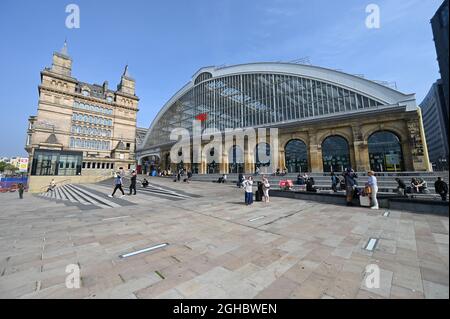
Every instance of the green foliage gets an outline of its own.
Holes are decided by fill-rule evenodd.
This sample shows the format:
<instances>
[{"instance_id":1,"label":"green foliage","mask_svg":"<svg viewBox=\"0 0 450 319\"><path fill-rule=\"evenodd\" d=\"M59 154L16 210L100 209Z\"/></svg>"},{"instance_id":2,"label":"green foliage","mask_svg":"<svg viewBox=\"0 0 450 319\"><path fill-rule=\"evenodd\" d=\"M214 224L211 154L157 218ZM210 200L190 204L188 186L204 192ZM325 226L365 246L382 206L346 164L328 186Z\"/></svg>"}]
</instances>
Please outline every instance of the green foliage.
<instances>
[{"instance_id":1,"label":"green foliage","mask_svg":"<svg viewBox=\"0 0 450 319\"><path fill-rule=\"evenodd\" d=\"M0 172L10 171L13 172L17 171L18 169L17 167L8 163L2 162L0 162Z\"/></svg>"}]
</instances>

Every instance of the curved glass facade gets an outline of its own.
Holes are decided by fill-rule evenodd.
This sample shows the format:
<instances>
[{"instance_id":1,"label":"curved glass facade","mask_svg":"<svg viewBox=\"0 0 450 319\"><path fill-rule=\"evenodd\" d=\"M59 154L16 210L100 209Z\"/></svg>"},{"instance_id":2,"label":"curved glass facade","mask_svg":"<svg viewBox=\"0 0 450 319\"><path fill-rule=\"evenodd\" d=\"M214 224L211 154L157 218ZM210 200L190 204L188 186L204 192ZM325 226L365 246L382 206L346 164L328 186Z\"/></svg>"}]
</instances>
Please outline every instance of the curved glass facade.
<instances>
[{"instance_id":1,"label":"curved glass facade","mask_svg":"<svg viewBox=\"0 0 450 319\"><path fill-rule=\"evenodd\" d=\"M285 147L285 161L288 173L293 173L308 172L308 153L306 144L302 140L295 139L288 142Z\"/></svg>"},{"instance_id":2,"label":"curved glass facade","mask_svg":"<svg viewBox=\"0 0 450 319\"><path fill-rule=\"evenodd\" d=\"M323 117L338 114L354 112L364 109L375 108L383 103L351 90L334 84L294 75L269 73L255 73L231 75L220 77L210 78L207 73L197 76L196 84L171 105L167 109L153 125L145 147L167 144L171 143L169 137L171 131L175 128L186 128L192 133L192 122L198 114L207 114L207 118L203 123L203 128L215 128L222 131L226 128L238 128L255 127Z\"/></svg>"},{"instance_id":3,"label":"curved glass facade","mask_svg":"<svg viewBox=\"0 0 450 319\"><path fill-rule=\"evenodd\" d=\"M322 144L323 172L343 172L347 168L351 166L350 158L349 147L348 143L346 139L340 136L330 136L325 139Z\"/></svg>"},{"instance_id":4,"label":"curved glass facade","mask_svg":"<svg viewBox=\"0 0 450 319\"><path fill-rule=\"evenodd\" d=\"M400 140L397 135L391 132L387 131L378 131L371 135L368 140L369 158L370 162L371 170L376 171L401 171L404 169L403 164L403 158L401 145Z\"/></svg>"}]
</instances>

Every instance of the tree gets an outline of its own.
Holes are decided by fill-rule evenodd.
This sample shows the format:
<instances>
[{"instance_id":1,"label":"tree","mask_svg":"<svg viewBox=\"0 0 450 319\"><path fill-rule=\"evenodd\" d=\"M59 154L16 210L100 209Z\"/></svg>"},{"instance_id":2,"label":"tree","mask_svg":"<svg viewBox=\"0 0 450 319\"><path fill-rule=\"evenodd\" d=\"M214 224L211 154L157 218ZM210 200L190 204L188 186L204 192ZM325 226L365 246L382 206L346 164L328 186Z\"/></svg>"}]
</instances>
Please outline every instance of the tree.
<instances>
[{"instance_id":1,"label":"tree","mask_svg":"<svg viewBox=\"0 0 450 319\"><path fill-rule=\"evenodd\" d=\"M13 173L19 169L15 166L8 163L2 162L0 162L0 172L11 172Z\"/></svg>"}]
</instances>

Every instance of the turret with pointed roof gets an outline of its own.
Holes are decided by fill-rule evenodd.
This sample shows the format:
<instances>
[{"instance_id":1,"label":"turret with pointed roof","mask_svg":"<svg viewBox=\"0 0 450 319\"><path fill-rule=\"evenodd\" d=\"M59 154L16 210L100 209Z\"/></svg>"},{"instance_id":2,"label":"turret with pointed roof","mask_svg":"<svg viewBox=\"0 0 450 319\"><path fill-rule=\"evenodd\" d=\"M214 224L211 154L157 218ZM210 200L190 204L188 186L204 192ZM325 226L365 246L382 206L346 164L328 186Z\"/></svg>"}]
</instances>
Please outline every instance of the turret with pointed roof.
<instances>
[{"instance_id":1,"label":"turret with pointed roof","mask_svg":"<svg viewBox=\"0 0 450 319\"><path fill-rule=\"evenodd\" d=\"M58 74L67 76L71 77L72 65L72 60L68 53L67 41L65 41L63 47L60 52L54 52L53 57L53 61L51 69L51 71Z\"/></svg>"},{"instance_id":2,"label":"turret with pointed roof","mask_svg":"<svg viewBox=\"0 0 450 319\"><path fill-rule=\"evenodd\" d=\"M120 84L118 86L118 91L134 96L135 94L135 81L130 75L128 65L126 65L124 71L122 75Z\"/></svg>"}]
</instances>

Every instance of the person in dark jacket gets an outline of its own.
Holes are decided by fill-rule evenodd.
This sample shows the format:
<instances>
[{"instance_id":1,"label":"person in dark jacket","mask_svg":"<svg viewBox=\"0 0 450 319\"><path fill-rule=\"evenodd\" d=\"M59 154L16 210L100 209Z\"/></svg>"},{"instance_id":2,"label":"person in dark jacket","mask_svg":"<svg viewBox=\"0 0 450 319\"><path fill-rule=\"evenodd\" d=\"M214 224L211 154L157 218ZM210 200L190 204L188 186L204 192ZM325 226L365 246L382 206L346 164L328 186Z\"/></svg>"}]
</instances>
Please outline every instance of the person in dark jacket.
<instances>
[{"instance_id":1,"label":"person in dark jacket","mask_svg":"<svg viewBox=\"0 0 450 319\"><path fill-rule=\"evenodd\" d=\"M137 175L135 170L132 171L130 182L131 181L129 189L129 195L136 195L136 189Z\"/></svg>"},{"instance_id":2,"label":"person in dark jacket","mask_svg":"<svg viewBox=\"0 0 450 319\"><path fill-rule=\"evenodd\" d=\"M306 185L306 191L309 192L317 192L317 191L314 186L315 182L313 178L311 177L310 176L307 180Z\"/></svg>"},{"instance_id":3,"label":"person in dark jacket","mask_svg":"<svg viewBox=\"0 0 450 319\"><path fill-rule=\"evenodd\" d=\"M22 199L23 199L24 188L25 188L23 183L19 183L18 186L19 198Z\"/></svg>"},{"instance_id":4,"label":"person in dark jacket","mask_svg":"<svg viewBox=\"0 0 450 319\"><path fill-rule=\"evenodd\" d=\"M304 185L305 183L305 181L302 174L298 174L297 179L297 185Z\"/></svg>"},{"instance_id":5,"label":"person in dark jacket","mask_svg":"<svg viewBox=\"0 0 450 319\"><path fill-rule=\"evenodd\" d=\"M406 194L406 189L407 187L405 183L402 179L398 178L395 178L395 179L397 183L397 193L398 193L404 196L408 196Z\"/></svg>"},{"instance_id":6,"label":"person in dark jacket","mask_svg":"<svg viewBox=\"0 0 450 319\"><path fill-rule=\"evenodd\" d=\"M347 206L353 206L352 202L354 197L355 189L357 184L356 180L358 176L357 175L353 170L349 167L343 174L345 182L346 192L346 200Z\"/></svg>"},{"instance_id":7,"label":"person in dark jacket","mask_svg":"<svg viewBox=\"0 0 450 319\"><path fill-rule=\"evenodd\" d=\"M336 176L334 172L331 172L331 186L334 193L338 192L337 191L337 186L339 183L340 182L338 177Z\"/></svg>"},{"instance_id":8,"label":"person in dark jacket","mask_svg":"<svg viewBox=\"0 0 450 319\"><path fill-rule=\"evenodd\" d=\"M244 180L244 177L242 173L239 173L238 178L237 188L238 187L242 187L242 184Z\"/></svg>"},{"instance_id":9,"label":"person in dark jacket","mask_svg":"<svg viewBox=\"0 0 450 319\"><path fill-rule=\"evenodd\" d=\"M438 177L437 181L435 183L435 192L440 195L443 201L446 201L448 192L448 185L443 181L441 177Z\"/></svg>"}]
</instances>

